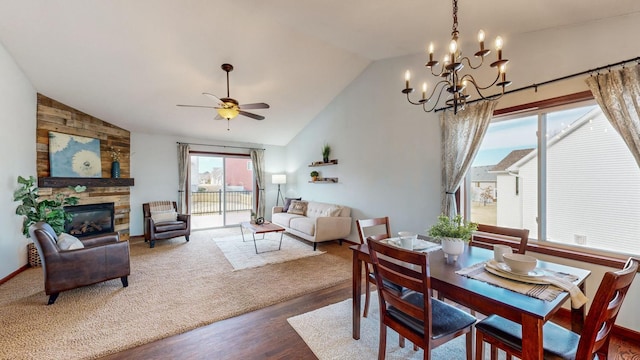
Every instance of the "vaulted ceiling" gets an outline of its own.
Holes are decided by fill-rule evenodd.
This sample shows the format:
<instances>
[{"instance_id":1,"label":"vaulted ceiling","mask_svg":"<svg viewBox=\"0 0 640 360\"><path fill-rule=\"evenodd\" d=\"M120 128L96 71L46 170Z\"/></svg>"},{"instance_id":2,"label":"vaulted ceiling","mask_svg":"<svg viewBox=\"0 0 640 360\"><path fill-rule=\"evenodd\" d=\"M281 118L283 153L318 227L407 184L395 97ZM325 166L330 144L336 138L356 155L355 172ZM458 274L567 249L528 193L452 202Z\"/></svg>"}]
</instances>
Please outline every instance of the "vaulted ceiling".
<instances>
[{"instance_id":1,"label":"vaulted ceiling","mask_svg":"<svg viewBox=\"0 0 640 360\"><path fill-rule=\"evenodd\" d=\"M446 0L120 0L0 0L0 41L24 72L38 92L130 131L177 135L182 137L285 145L334 98L373 61L422 52L431 39L446 44L451 32L451 1ZM531 0L459 0L459 28L464 35L473 37L481 27L491 38L501 33L507 42L510 35L586 23L640 11L640 0L575 0L571 1ZM219 66L230 62L236 69L230 73L230 95L241 103L267 102L271 109L251 111L267 117L262 121L241 117L231 120L229 132L226 121L214 121L214 109L177 107L176 104L214 105L202 92L226 97L226 76Z\"/></svg>"}]
</instances>

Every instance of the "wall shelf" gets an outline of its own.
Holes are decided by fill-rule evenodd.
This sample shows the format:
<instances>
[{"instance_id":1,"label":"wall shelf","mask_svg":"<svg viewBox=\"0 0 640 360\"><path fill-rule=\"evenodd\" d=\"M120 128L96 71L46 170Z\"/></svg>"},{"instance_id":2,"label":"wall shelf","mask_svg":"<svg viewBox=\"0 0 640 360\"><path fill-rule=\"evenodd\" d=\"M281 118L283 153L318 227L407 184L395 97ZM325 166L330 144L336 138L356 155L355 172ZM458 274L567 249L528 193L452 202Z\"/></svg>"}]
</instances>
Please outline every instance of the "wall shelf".
<instances>
[{"instance_id":1,"label":"wall shelf","mask_svg":"<svg viewBox=\"0 0 640 360\"><path fill-rule=\"evenodd\" d=\"M70 177L40 177L38 180L38 187L45 188L59 188L80 185L90 187L115 187L134 186L134 178L92 178Z\"/></svg>"},{"instance_id":2,"label":"wall shelf","mask_svg":"<svg viewBox=\"0 0 640 360\"><path fill-rule=\"evenodd\" d=\"M334 165L338 164L338 160L337 159L333 159L326 163L322 161L313 162L313 163L308 165L309 167L313 167L326 166Z\"/></svg>"},{"instance_id":3,"label":"wall shelf","mask_svg":"<svg viewBox=\"0 0 640 360\"><path fill-rule=\"evenodd\" d=\"M315 181L312 180L308 182L310 183L338 183L338 178L336 177L332 177L330 178L325 178L319 179Z\"/></svg>"}]
</instances>

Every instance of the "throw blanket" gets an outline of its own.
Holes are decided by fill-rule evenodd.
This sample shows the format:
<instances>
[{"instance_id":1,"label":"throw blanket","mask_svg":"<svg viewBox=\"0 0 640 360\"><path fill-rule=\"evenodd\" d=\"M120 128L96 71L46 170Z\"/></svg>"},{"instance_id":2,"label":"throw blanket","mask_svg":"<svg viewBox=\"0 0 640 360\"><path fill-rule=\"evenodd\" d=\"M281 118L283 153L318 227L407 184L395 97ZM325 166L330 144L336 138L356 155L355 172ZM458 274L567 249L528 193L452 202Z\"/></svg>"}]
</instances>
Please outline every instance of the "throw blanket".
<instances>
[{"instance_id":1,"label":"throw blanket","mask_svg":"<svg viewBox=\"0 0 640 360\"><path fill-rule=\"evenodd\" d=\"M164 211L171 210L175 209L173 207L172 201L155 201L153 202L149 202L149 207L151 212Z\"/></svg>"}]
</instances>

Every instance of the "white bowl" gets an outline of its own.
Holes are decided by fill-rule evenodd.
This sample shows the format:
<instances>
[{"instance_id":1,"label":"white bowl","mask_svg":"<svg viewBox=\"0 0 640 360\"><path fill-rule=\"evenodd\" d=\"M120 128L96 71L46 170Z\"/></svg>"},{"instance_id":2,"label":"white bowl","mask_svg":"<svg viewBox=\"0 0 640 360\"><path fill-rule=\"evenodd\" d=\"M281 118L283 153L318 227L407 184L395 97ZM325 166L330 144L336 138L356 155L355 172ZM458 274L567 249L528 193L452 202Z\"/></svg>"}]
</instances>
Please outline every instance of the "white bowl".
<instances>
[{"instance_id":1,"label":"white bowl","mask_svg":"<svg viewBox=\"0 0 640 360\"><path fill-rule=\"evenodd\" d=\"M510 268L513 272L522 274L526 274L535 269L537 264L537 259L531 256L521 254L511 253L504 253L503 256L504 261Z\"/></svg>"}]
</instances>

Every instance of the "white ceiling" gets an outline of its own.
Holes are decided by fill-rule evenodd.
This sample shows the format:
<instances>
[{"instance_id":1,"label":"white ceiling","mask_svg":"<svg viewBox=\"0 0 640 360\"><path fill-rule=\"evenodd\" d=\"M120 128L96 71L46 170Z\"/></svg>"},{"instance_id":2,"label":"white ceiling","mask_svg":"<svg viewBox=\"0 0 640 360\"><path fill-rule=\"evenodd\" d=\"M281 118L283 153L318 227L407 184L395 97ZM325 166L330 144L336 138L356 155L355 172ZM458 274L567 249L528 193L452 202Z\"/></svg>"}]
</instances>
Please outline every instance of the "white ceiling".
<instances>
[{"instance_id":1,"label":"white ceiling","mask_svg":"<svg viewBox=\"0 0 640 360\"><path fill-rule=\"evenodd\" d=\"M22 69L38 92L94 116L131 131L177 135L181 137L285 145L360 73L371 61L421 52L431 40L445 44L451 33L451 0L184 0L0 0L0 41ZM471 37L482 27L490 39L501 33L507 44L510 35L578 24L640 11L640 1L636 0L534 0L459 0L459 29L464 36ZM236 67L230 74L231 96L241 103L267 102L271 109L252 111L267 117L263 122L240 116L232 121L228 132L226 121L215 121L213 109L176 107L177 104L212 105L211 100L200 93L209 92L221 97L226 96L226 78L219 66L227 61Z\"/></svg>"}]
</instances>

